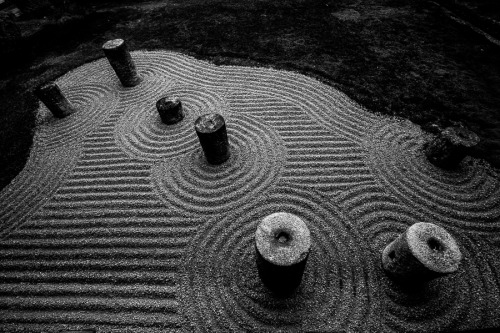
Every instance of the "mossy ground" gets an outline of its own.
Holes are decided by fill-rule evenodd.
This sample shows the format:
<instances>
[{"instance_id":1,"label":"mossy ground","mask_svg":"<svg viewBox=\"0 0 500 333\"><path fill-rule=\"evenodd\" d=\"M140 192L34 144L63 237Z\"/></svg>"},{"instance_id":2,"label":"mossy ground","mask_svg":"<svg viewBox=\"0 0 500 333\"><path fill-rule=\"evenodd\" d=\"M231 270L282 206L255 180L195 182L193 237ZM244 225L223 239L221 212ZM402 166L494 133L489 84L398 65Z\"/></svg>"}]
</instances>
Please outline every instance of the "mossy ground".
<instances>
[{"instance_id":1,"label":"mossy ground","mask_svg":"<svg viewBox=\"0 0 500 333\"><path fill-rule=\"evenodd\" d=\"M264 66L297 71L317 78L338 88L370 111L407 118L426 128L434 122L442 126L461 123L481 136L482 142L475 154L500 168L500 47L468 28L453 21L434 3L422 0L238 0L106 1L68 1L52 17L21 23L25 26L41 24L45 27L33 34L18 46L16 54L5 55L0 64L0 188L4 187L21 170L28 155L35 123L34 118L37 102L31 91L36 85L59 76L71 69L103 56L101 46L106 40L119 37L126 39L131 49L168 49L182 52L220 64Z\"/></svg>"}]
</instances>

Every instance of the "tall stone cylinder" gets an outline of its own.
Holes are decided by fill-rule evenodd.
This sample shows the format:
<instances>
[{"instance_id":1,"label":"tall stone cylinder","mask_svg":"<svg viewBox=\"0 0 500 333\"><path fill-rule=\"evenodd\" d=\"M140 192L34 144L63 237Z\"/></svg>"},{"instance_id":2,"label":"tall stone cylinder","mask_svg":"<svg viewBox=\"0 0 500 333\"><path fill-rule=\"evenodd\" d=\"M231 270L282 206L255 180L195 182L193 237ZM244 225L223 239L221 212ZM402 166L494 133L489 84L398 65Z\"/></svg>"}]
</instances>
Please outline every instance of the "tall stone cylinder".
<instances>
[{"instance_id":1,"label":"tall stone cylinder","mask_svg":"<svg viewBox=\"0 0 500 333\"><path fill-rule=\"evenodd\" d=\"M115 40L110 40L105 43L102 48L110 64L114 70L123 86L126 87L132 87L138 85L141 81L141 80L137 73L135 65L127 48L125 41L122 39L113 39Z\"/></svg>"},{"instance_id":2,"label":"tall stone cylinder","mask_svg":"<svg viewBox=\"0 0 500 333\"><path fill-rule=\"evenodd\" d=\"M256 258L258 273L264 285L274 293L281 296L285 296L294 292L301 283L311 245L311 238L309 230L304 222L298 217L292 214L284 212L278 212L265 217L258 226L255 235Z\"/></svg>"},{"instance_id":3,"label":"tall stone cylinder","mask_svg":"<svg viewBox=\"0 0 500 333\"><path fill-rule=\"evenodd\" d=\"M159 99L156 104L157 110L163 123L168 125L172 125L177 123L181 121L184 117L181 100L174 98L170 99L166 97L162 97L164 98Z\"/></svg>"},{"instance_id":4,"label":"tall stone cylinder","mask_svg":"<svg viewBox=\"0 0 500 333\"><path fill-rule=\"evenodd\" d=\"M55 117L59 118L63 118L77 111L76 110L63 94L58 86L55 82L50 82L40 86L35 90L35 94L47 107Z\"/></svg>"},{"instance_id":5,"label":"tall stone cylinder","mask_svg":"<svg viewBox=\"0 0 500 333\"><path fill-rule=\"evenodd\" d=\"M468 155L471 149L479 143L480 139L474 132L461 127L449 127L444 130L435 138L426 144L424 149L428 160L435 165L444 169L452 169L457 167L466 155Z\"/></svg>"},{"instance_id":6,"label":"tall stone cylinder","mask_svg":"<svg viewBox=\"0 0 500 333\"><path fill-rule=\"evenodd\" d=\"M212 114L206 114L199 117L195 122L195 128L201 145L208 163L210 164L217 165L222 163L228 160L230 156L229 143L224 118L218 114L214 113Z\"/></svg>"},{"instance_id":7,"label":"tall stone cylinder","mask_svg":"<svg viewBox=\"0 0 500 333\"><path fill-rule=\"evenodd\" d=\"M458 270L462 255L456 242L452 236L442 227L429 223L420 222L413 225L385 248L382 254L382 265L387 274L396 280L403 283L424 283L438 277L445 276Z\"/></svg>"}]
</instances>

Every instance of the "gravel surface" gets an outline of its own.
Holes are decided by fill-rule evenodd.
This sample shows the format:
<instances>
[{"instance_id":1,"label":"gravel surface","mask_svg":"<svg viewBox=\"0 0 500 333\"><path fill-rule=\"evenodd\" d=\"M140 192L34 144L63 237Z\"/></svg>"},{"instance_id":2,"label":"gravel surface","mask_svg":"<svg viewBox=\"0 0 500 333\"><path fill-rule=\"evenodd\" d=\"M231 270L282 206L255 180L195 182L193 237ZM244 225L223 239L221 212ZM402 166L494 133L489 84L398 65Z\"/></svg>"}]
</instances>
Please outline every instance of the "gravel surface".
<instances>
[{"instance_id":1,"label":"gravel surface","mask_svg":"<svg viewBox=\"0 0 500 333\"><path fill-rule=\"evenodd\" d=\"M454 171L441 171L426 160L421 148L428 137L413 123L371 114L338 91L304 75L269 69L215 65L176 53L135 51L131 53L143 82L136 87L123 88L104 58L71 71L56 81L79 112L58 121L41 105L39 110L38 125L29 160L24 170L0 194L0 322L7 332L33 332L94 327L100 332L211 331L318 331L415 332L500 326L500 178L484 161L468 158ZM432 222L445 228L456 240L464 259L456 273L434 281L419 290L403 290L386 277L381 267L380 255L384 247L415 222ZM263 217L276 212L289 212L301 218L311 232L311 249L300 289L288 298L276 298L260 283L255 262L255 230ZM232 157L221 165L213 166L206 163L195 133L194 120L198 115L215 111L225 117ZM163 125L154 105L160 97L180 98L186 118L176 125Z\"/></svg>"}]
</instances>

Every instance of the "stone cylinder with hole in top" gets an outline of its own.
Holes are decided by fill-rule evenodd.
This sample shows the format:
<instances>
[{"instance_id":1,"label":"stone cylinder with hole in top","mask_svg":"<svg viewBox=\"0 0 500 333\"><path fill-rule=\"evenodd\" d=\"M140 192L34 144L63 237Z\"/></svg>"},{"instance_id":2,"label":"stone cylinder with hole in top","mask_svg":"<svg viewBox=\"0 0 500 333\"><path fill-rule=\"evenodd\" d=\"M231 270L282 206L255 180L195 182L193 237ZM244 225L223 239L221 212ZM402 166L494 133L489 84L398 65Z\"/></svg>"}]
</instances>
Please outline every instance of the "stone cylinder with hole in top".
<instances>
[{"instance_id":1,"label":"stone cylinder with hole in top","mask_svg":"<svg viewBox=\"0 0 500 333\"><path fill-rule=\"evenodd\" d=\"M412 225L402 234L384 249L382 255L382 265L387 274L396 280L403 283L425 283L435 278L447 275L457 271L462 257L462 255L454 238L443 228L437 225L430 223L420 222Z\"/></svg>"},{"instance_id":2,"label":"stone cylinder with hole in top","mask_svg":"<svg viewBox=\"0 0 500 333\"><path fill-rule=\"evenodd\" d=\"M115 40L110 40L103 44L102 48L107 59L117 75L120 81L124 87L132 87L138 85L141 81L141 80L137 73L135 65L127 48L125 41L122 39L113 39Z\"/></svg>"},{"instance_id":3,"label":"stone cylinder with hole in top","mask_svg":"<svg viewBox=\"0 0 500 333\"><path fill-rule=\"evenodd\" d=\"M311 245L311 238L309 230L304 222L298 216L284 212L278 212L267 216L261 221L257 228L255 235L256 258L258 273L264 285L275 294L285 296L294 292L301 283Z\"/></svg>"},{"instance_id":4,"label":"stone cylinder with hole in top","mask_svg":"<svg viewBox=\"0 0 500 333\"><path fill-rule=\"evenodd\" d=\"M55 117L59 118L63 118L77 111L76 110L63 94L60 89L58 85L54 82L49 82L38 87L35 91L35 95L42 101Z\"/></svg>"},{"instance_id":5,"label":"stone cylinder with hole in top","mask_svg":"<svg viewBox=\"0 0 500 333\"><path fill-rule=\"evenodd\" d=\"M210 164L217 165L222 163L228 160L230 156L229 143L224 118L220 115L215 113L202 115L195 120L195 128L201 145L208 163Z\"/></svg>"},{"instance_id":6,"label":"stone cylinder with hole in top","mask_svg":"<svg viewBox=\"0 0 500 333\"><path fill-rule=\"evenodd\" d=\"M177 123L181 121L184 117L181 101L177 98L171 98L163 97L157 101L156 106L158 112L163 123L168 125L172 125Z\"/></svg>"},{"instance_id":7,"label":"stone cylinder with hole in top","mask_svg":"<svg viewBox=\"0 0 500 333\"><path fill-rule=\"evenodd\" d=\"M480 139L475 133L462 127L448 127L432 140L426 144L424 149L428 160L435 165L444 169L452 169L457 167L463 159L464 157L468 155L471 149L479 143Z\"/></svg>"}]
</instances>

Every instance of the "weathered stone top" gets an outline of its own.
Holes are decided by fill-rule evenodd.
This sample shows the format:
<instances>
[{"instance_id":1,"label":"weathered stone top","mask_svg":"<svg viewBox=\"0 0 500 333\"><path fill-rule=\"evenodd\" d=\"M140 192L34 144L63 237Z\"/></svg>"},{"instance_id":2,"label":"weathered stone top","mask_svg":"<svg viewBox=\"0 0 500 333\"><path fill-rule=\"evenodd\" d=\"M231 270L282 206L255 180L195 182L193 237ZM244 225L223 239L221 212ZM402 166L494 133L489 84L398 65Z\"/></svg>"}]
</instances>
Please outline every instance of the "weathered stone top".
<instances>
[{"instance_id":1,"label":"weathered stone top","mask_svg":"<svg viewBox=\"0 0 500 333\"><path fill-rule=\"evenodd\" d=\"M48 82L43 84L39 86L37 90L40 91L45 91L53 89L57 89L58 87L56 83L52 81L50 81Z\"/></svg>"},{"instance_id":2,"label":"weathered stone top","mask_svg":"<svg viewBox=\"0 0 500 333\"><path fill-rule=\"evenodd\" d=\"M265 217L259 225L256 232L255 237L257 249L262 256L268 261L274 264L282 266L289 266L302 261L307 255L310 249L311 243L311 238L309 230L304 222L298 216L284 212L278 212Z\"/></svg>"},{"instance_id":3,"label":"weathered stone top","mask_svg":"<svg viewBox=\"0 0 500 333\"><path fill-rule=\"evenodd\" d=\"M462 258L462 255L456 242L452 236L442 227L429 223L420 222L412 225L407 232L407 240L409 247L413 254L424 266L433 271L441 273L451 273L457 270Z\"/></svg>"},{"instance_id":4,"label":"weathered stone top","mask_svg":"<svg viewBox=\"0 0 500 333\"><path fill-rule=\"evenodd\" d=\"M104 49L108 49L108 50L117 48L121 46L124 42L124 40L122 39L113 39L115 40L110 40L103 44L102 48Z\"/></svg>"},{"instance_id":5,"label":"weathered stone top","mask_svg":"<svg viewBox=\"0 0 500 333\"><path fill-rule=\"evenodd\" d=\"M156 104L157 108L169 109L178 106L180 103L180 99L176 97L163 97L159 99Z\"/></svg>"},{"instance_id":6,"label":"weathered stone top","mask_svg":"<svg viewBox=\"0 0 500 333\"><path fill-rule=\"evenodd\" d=\"M215 132L222 127L225 123L224 119L221 115L216 113L211 113L213 114L206 114L199 117L195 122L195 126L196 130L200 133L211 133Z\"/></svg>"},{"instance_id":7,"label":"weathered stone top","mask_svg":"<svg viewBox=\"0 0 500 333\"><path fill-rule=\"evenodd\" d=\"M451 142L454 146L460 146L469 148L474 146L478 144L480 140L479 136L473 132L465 128L461 127L449 127L442 131L442 136Z\"/></svg>"}]
</instances>

